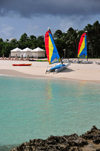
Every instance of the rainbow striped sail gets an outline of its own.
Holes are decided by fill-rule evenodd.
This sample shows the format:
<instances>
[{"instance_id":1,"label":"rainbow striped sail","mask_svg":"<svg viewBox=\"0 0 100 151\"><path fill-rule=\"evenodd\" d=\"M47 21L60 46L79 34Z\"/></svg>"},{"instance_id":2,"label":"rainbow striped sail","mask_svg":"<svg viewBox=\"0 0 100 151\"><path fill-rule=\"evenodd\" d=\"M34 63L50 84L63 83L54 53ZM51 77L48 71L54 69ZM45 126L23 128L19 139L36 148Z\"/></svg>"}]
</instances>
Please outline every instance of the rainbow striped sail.
<instances>
[{"instance_id":1,"label":"rainbow striped sail","mask_svg":"<svg viewBox=\"0 0 100 151\"><path fill-rule=\"evenodd\" d=\"M80 40L78 48L78 58L87 58L87 38L86 33L83 33L80 39Z\"/></svg>"},{"instance_id":2,"label":"rainbow striped sail","mask_svg":"<svg viewBox=\"0 0 100 151\"><path fill-rule=\"evenodd\" d=\"M47 56L49 63L49 64L53 63L61 61L60 60L60 56L59 55L55 44L50 30L48 30L45 35L45 47Z\"/></svg>"}]
</instances>

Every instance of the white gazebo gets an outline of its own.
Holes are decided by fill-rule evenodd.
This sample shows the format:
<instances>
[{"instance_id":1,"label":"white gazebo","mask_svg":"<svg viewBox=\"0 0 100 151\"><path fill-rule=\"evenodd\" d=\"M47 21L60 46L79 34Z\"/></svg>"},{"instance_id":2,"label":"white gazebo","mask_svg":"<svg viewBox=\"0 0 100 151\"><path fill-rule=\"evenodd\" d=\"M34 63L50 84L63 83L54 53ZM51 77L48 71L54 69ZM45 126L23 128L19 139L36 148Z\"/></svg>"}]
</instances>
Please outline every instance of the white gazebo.
<instances>
[{"instance_id":1,"label":"white gazebo","mask_svg":"<svg viewBox=\"0 0 100 151\"><path fill-rule=\"evenodd\" d=\"M22 50L21 49L20 57L25 57L23 58L27 57L31 57L33 55L31 53L32 49L31 49L27 47L28 48L26 48Z\"/></svg>"},{"instance_id":2,"label":"white gazebo","mask_svg":"<svg viewBox=\"0 0 100 151\"><path fill-rule=\"evenodd\" d=\"M32 57L37 58L44 58L45 56L45 50L42 49L38 47L36 48L31 51L32 55Z\"/></svg>"},{"instance_id":3,"label":"white gazebo","mask_svg":"<svg viewBox=\"0 0 100 151\"><path fill-rule=\"evenodd\" d=\"M20 48L16 48L12 50L11 51L11 57L20 57L20 54L22 50Z\"/></svg>"}]
</instances>

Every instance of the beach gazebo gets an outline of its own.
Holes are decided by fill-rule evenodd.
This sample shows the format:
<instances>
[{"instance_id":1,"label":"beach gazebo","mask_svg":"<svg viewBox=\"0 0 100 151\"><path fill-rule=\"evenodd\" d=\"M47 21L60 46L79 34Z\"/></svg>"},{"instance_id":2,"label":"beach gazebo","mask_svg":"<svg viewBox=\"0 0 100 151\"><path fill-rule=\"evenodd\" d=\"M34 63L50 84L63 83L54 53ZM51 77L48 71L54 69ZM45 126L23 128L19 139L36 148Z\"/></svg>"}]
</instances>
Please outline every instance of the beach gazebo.
<instances>
[{"instance_id":1,"label":"beach gazebo","mask_svg":"<svg viewBox=\"0 0 100 151\"><path fill-rule=\"evenodd\" d=\"M37 58L44 58L45 56L45 50L42 49L38 47L36 48L31 51L32 55L32 57Z\"/></svg>"},{"instance_id":2,"label":"beach gazebo","mask_svg":"<svg viewBox=\"0 0 100 151\"><path fill-rule=\"evenodd\" d=\"M31 54L32 49L31 49L27 47L28 48L23 49L20 54L20 57L24 57L24 58L33 56Z\"/></svg>"},{"instance_id":3,"label":"beach gazebo","mask_svg":"<svg viewBox=\"0 0 100 151\"><path fill-rule=\"evenodd\" d=\"M16 49L11 50L11 57L20 57L20 54L22 50L21 49L17 47L18 48L14 48Z\"/></svg>"}]
</instances>

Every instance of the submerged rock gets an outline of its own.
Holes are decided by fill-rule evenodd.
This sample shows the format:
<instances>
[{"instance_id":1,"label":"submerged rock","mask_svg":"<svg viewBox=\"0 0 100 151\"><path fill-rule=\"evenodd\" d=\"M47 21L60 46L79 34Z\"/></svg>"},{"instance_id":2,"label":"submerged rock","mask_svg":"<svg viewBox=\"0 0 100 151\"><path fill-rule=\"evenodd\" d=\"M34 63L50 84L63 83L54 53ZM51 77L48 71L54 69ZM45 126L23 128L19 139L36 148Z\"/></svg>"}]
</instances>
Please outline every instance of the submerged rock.
<instances>
[{"instance_id":1,"label":"submerged rock","mask_svg":"<svg viewBox=\"0 0 100 151\"><path fill-rule=\"evenodd\" d=\"M60 136L51 136L46 139L47 140L39 139L35 139L31 140L28 142L24 143L17 147L12 149L11 151L100 151L100 130L98 129L94 126L93 126L91 130L86 132L86 133L80 136L79 136L76 134L71 135L67 136L68 135Z\"/></svg>"}]
</instances>

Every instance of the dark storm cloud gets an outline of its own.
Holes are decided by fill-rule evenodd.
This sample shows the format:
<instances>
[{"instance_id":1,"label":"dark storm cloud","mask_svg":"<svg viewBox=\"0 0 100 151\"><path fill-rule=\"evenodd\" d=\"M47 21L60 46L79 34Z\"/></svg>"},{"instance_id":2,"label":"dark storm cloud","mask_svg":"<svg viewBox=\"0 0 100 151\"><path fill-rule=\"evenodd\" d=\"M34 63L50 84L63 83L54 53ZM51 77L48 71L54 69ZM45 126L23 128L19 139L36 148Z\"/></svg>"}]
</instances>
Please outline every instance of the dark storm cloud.
<instances>
[{"instance_id":1,"label":"dark storm cloud","mask_svg":"<svg viewBox=\"0 0 100 151\"><path fill-rule=\"evenodd\" d=\"M47 14L52 15L84 15L82 16L87 15L100 14L100 0L0 0L0 15L3 16L8 14L12 12L12 13L19 14L22 16L26 17L30 17L36 15L44 14L49 15Z\"/></svg>"}]
</instances>

